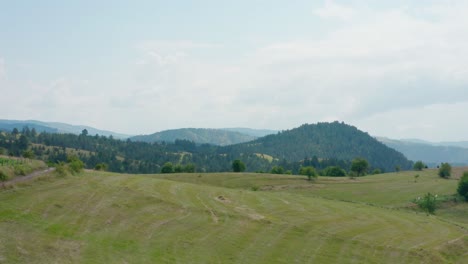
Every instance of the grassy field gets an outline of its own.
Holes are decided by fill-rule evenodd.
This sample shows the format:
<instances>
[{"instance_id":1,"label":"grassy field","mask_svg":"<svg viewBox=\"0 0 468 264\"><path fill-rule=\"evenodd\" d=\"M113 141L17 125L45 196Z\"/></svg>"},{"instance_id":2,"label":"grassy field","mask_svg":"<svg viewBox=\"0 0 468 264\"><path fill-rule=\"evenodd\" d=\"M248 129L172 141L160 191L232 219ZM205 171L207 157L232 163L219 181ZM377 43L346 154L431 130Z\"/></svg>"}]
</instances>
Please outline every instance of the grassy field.
<instances>
[{"instance_id":1,"label":"grassy field","mask_svg":"<svg viewBox=\"0 0 468 264\"><path fill-rule=\"evenodd\" d=\"M299 176L256 174L183 174L161 175L126 175L98 172L88 172L81 175L62 178L51 177L0 192L0 263L445 263L463 263L468 257L467 207L463 205L447 205L433 216L419 212L410 207L411 200L429 191L443 195L454 194L456 180L439 180L433 171L427 170L415 181L414 172L371 176L356 179L320 177L318 181L311 183Z\"/></svg>"}]
</instances>

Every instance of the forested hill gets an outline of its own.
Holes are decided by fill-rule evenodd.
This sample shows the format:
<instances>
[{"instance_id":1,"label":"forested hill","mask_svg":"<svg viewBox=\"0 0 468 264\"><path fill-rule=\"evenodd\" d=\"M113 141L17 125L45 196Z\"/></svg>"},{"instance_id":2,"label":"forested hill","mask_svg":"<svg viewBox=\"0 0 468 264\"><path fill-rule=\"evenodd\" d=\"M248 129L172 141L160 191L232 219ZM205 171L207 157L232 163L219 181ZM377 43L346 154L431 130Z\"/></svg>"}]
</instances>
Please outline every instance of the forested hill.
<instances>
[{"instance_id":1,"label":"forested hill","mask_svg":"<svg viewBox=\"0 0 468 264\"><path fill-rule=\"evenodd\" d=\"M321 159L328 159L332 158L342 160L351 160L357 157L361 157L367 159L372 167L384 169L386 171L394 171L398 165L401 169L411 169L412 163L404 155L397 151L388 147L366 133L359 130L355 127L342 123L334 122L330 123L306 124L294 129L280 132L278 134L266 136L250 142L229 146L222 148L228 153L258 153L267 154L279 159L284 159L290 162L298 161L315 156Z\"/></svg>"},{"instance_id":2,"label":"forested hill","mask_svg":"<svg viewBox=\"0 0 468 264\"><path fill-rule=\"evenodd\" d=\"M150 142L148 143L159 142L174 142L178 139L183 140L188 140L194 142L198 144L207 144L218 145L222 146L240 143L250 141L255 139L256 137L238 132L219 129L190 128L189 128L184 128L180 129L167 130L148 135L144 135L136 136L129 138L133 141Z\"/></svg>"}]
</instances>

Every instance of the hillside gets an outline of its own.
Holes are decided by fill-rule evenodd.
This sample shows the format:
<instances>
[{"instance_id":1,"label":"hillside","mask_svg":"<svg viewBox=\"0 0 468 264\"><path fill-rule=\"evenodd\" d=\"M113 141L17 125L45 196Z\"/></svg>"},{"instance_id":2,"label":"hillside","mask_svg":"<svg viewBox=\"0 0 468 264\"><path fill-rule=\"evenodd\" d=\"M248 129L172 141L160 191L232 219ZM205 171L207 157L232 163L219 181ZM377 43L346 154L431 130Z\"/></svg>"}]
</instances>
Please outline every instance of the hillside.
<instances>
[{"instance_id":1,"label":"hillside","mask_svg":"<svg viewBox=\"0 0 468 264\"><path fill-rule=\"evenodd\" d=\"M240 143L250 141L256 138L256 137L241 133L236 131L232 131L221 129L190 128L184 128L178 129L167 130L159 132L149 135L144 135L136 136L129 138L133 141L139 141L152 143L153 142L175 142L176 139L192 141L198 144L205 144L220 145L222 146Z\"/></svg>"},{"instance_id":2,"label":"hillside","mask_svg":"<svg viewBox=\"0 0 468 264\"><path fill-rule=\"evenodd\" d=\"M457 147L455 146L450 146L434 145L437 143L418 143L402 140L397 140L385 138L376 138L380 141L386 145L402 153L410 159L415 161L420 160L433 167L434 167L443 162L447 162L451 163L455 165L468 165L468 148ZM460 144L463 142L459 142Z\"/></svg>"},{"instance_id":3,"label":"hillside","mask_svg":"<svg viewBox=\"0 0 468 264\"><path fill-rule=\"evenodd\" d=\"M373 168L380 168L386 171L394 171L396 166L400 166L402 169L411 168L412 162L407 159L404 155L386 146L372 137L368 134L359 130L355 127L342 123L334 122L330 123L306 124L294 129L283 131L277 134L263 137L253 141L232 146L228 146L224 148L227 152L242 153L258 153L267 154L281 160L294 161L298 161L315 156L321 159L326 159L333 158L341 160L351 160L357 157L361 157L367 159Z\"/></svg>"},{"instance_id":4,"label":"hillside","mask_svg":"<svg viewBox=\"0 0 468 264\"><path fill-rule=\"evenodd\" d=\"M398 177L371 176L357 180L322 178L312 184L301 177L249 174L180 174L168 176L144 175L126 175L106 173L88 172L80 176L44 179L10 190L0 190L0 260L6 263L292 263L463 263L468 249L467 231L458 223L466 221L466 214L445 212L431 216L407 208L413 198L437 187L440 194L452 193L452 181L435 182L437 176L429 173L420 176L421 183L408 183L414 175L401 173ZM351 194L379 188L381 184L392 186L408 186L404 196L395 196L393 191L373 192L364 197ZM251 191L253 185L259 186L260 191Z\"/></svg>"},{"instance_id":5,"label":"hillside","mask_svg":"<svg viewBox=\"0 0 468 264\"><path fill-rule=\"evenodd\" d=\"M130 137L127 135L110 131L97 129L89 126L77 125L73 125L64 123L54 122L45 122L34 120L0 120L0 130L7 131L11 131L15 128L21 130L26 127L30 129L34 128L37 132L58 133L69 133L79 135L85 129L87 130L89 135L112 136L119 139L124 139Z\"/></svg>"}]
</instances>

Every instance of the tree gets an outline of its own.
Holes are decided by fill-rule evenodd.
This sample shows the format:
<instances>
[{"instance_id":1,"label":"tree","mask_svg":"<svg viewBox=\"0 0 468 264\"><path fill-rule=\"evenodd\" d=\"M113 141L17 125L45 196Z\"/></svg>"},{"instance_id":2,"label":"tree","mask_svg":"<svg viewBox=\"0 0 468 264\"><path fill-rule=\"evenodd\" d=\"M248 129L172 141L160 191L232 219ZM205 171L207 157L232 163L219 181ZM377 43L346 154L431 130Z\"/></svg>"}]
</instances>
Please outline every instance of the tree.
<instances>
[{"instance_id":1,"label":"tree","mask_svg":"<svg viewBox=\"0 0 468 264\"><path fill-rule=\"evenodd\" d=\"M451 169L452 169L450 164L448 163L442 163L440 166L439 170L438 175L443 178L449 178L451 175Z\"/></svg>"},{"instance_id":2,"label":"tree","mask_svg":"<svg viewBox=\"0 0 468 264\"><path fill-rule=\"evenodd\" d=\"M232 168L234 172L241 172L245 171L246 167L244 163L240 160L234 160L232 164Z\"/></svg>"},{"instance_id":3,"label":"tree","mask_svg":"<svg viewBox=\"0 0 468 264\"><path fill-rule=\"evenodd\" d=\"M307 166L305 167L301 167L299 173L300 175L304 175L307 176L309 181L311 181L313 176L314 179L315 177L316 179L317 175L315 168L311 166Z\"/></svg>"},{"instance_id":4,"label":"tree","mask_svg":"<svg viewBox=\"0 0 468 264\"><path fill-rule=\"evenodd\" d=\"M161 171L161 173L174 173L174 168L172 163L171 162L167 162L162 166Z\"/></svg>"},{"instance_id":5,"label":"tree","mask_svg":"<svg viewBox=\"0 0 468 264\"><path fill-rule=\"evenodd\" d=\"M191 163L190 163L186 165L185 164L184 171L184 172L189 173L194 173L196 169L195 165Z\"/></svg>"},{"instance_id":6,"label":"tree","mask_svg":"<svg viewBox=\"0 0 468 264\"><path fill-rule=\"evenodd\" d=\"M34 152L31 150L25 150L22 155L24 158L29 159L33 159L35 156Z\"/></svg>"},{"instance_id":7,"label":"tree","mask_svg":"<svg viewBox=\"0 0 468 264\"><path fill-rule=\"evenodd\" d=\"M466 201L468 201L468 172L464 172L462 177L460 179L458 184L457 193L465 198Z\"/></svg>"},{"instance_id":8,"label":"tree","mask_svg":"<svg viewBox=\"0 0 468 264\"><path fill-rule=\"evenodd\" d=\"M424 163L422 161L418 161L414 164L413 169L417 171L421 171L426 167Z\"/></svg>"},{"instance_id":9,"label":"tree","mask_svg":"<svg viewBox=\"0 0 468 264\"><path fill-rule=\"evenodd\" d=\"M284 174L284 168L280 166L274 166L271 171L271 174Z\"/></svg>"},{"instance_id":10,"label":"tree","mask_svg":"<svg viewBox=\"0 0 468 264\"><path fill-rule=\"evenodd\" d=\"M178 164L174 166L174 172L177 173L182 173L183 171L183 166L179 164Z\"/></svg>"},{"instance_id":11,"label":"tree","mask_svg":"<svg viewBox=\"0 0 468 264\"><path fill-rule=\"evenodd\" d=\"M88 134L88 130L87 129L83 129L81 133L82 136L87 136Z\"/></svg>"},{"instance_id":12,"label":"tree","mask_svg":"<svg viewBox=\"0 0 468 264\"><path fill-rule=\"evenodd\" d=\"M341 168L342 167L336 166L329 166L322 171L322 175L325 176L339 177L346 176L346 171Z\"/></svg>"},{"instance_id":13,"label":"tree","mask_svg":"<svg viewBox=\"0 0 468 264\"><path fill-rule=\"evenodd\" d=\"M102 171L106 171L108 169L108 165L105 163L98 163L97 165L96 163L95 170Z\"/></svg>"},{"instance_id":14,"label":"tree","mask_svg":"<svg viewBox=\"0 0 468 264\"><path fill-rule=\"evenodd\" d=\"M366 174L369 167L369 163L365 159L361 158L356 158L352 161L351 170L352 172L356 173L357 176L362 176Z\"/></svg>"}]
</instances>

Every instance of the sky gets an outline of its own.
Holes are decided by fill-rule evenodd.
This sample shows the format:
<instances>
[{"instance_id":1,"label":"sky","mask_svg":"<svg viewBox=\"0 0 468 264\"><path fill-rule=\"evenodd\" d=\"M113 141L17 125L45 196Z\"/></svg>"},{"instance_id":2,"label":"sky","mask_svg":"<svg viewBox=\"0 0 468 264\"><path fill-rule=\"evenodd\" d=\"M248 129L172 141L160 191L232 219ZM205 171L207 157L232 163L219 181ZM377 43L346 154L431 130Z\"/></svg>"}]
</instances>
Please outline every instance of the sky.
<instances>
[{"instance_id":1,"label":"sky","mask_svg":"<svg viewBox=\"0 0 468 264\"><path fill-rule=\"evenodd\" d=\"M363 1L306 1L240 0L108 1L68 0L19 1L0 0L0 119L53 121L94 127L129 134L148 134L163 130L188 127L207 128L244 127L283 130L314 123L339 120L355 126L372 135L393 138L416 138L434 141L468 140L468 61L468 1Z\"/></svg>"}]
</instances>

